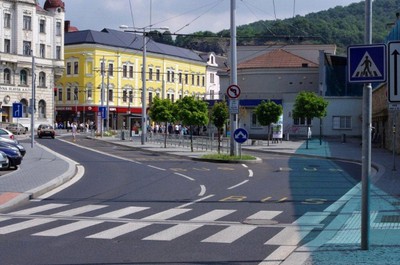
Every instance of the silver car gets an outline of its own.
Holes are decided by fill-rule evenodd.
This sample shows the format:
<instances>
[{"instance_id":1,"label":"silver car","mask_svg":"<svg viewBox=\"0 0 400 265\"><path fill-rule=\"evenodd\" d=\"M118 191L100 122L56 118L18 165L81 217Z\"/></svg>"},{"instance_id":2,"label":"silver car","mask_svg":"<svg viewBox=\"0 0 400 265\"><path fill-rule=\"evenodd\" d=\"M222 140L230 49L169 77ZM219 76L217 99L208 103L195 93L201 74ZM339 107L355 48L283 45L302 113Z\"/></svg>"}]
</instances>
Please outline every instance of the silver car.
<instances>
[{"instance_id":1,"label":"silver car","mask_svg":"<svg viewBox=\"0 0 400 265\"><path fill-rule=\"evenodd\" d=\"M13 133L14 134L18 134L16 135L22 134L26 134L27 130L27 128L21 124L19 123L10 123L10 124L6 126L6 129Z\"/></svg>"}]
</instances>

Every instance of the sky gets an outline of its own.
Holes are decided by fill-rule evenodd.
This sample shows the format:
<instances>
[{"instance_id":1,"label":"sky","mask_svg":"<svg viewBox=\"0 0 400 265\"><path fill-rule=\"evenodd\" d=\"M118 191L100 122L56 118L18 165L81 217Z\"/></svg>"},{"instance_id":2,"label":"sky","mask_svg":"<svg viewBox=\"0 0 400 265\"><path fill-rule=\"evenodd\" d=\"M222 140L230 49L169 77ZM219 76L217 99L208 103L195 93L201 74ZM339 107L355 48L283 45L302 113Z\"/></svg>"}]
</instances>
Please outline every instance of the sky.
<instances>
[{"instance_id":1,"label":"sky","mask_svg":"<svg viewBox=\"0 0 400 265\"><path fill-rule=\"evenodd\" d=\"M205 31L218 32L224 29L230 29L230 6L231 0L63 0L65 4L66 20L71 20L71 25L76 27L80 30L101 30L104 28L119 29L119 25L126 25L130 27L143 28L149 28L150 24L152 28L159 28L168 27L171 33L187 34L199 31ZM362 0L236 0L236 25L242 25L261 20L270 20L290 18L294 15L303 15L329 9L338 6L346 6L350 4L362 2ZM42 7L46 0L38 0Z\"/></svg>"}]
</instances>

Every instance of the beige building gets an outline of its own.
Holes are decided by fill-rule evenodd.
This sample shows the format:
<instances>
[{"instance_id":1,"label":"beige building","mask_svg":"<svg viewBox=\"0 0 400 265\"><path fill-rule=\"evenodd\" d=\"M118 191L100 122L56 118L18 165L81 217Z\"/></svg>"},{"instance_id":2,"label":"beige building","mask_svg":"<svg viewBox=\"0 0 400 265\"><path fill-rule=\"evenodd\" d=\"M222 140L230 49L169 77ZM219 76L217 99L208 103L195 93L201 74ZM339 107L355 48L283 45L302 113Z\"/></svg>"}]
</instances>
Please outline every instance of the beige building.
<instances>
[{"instance_id":1,"label":"beige building","mask_svg":"<svg viewBox=\"0 0 400 265\"><path fill-rule=\"evenodd\" d=\"M28 128L31 128L30 107L33 94L32 89L34 88L35 107L34 116L35 128L40 123L53 123L54 117L54 81L62 75L63 61L64 34L63 30L65 12L62 0L47 0L42 8L35 0L0 0L0 21L2 30L0 32L0 76L0 101L2 110L1 117L1 123L14 122L18 121ZM22 103L21 113L13 113L13 103ZM21 118L16 118L14 114L21 114Z\"/></svg>"}]
</instances>

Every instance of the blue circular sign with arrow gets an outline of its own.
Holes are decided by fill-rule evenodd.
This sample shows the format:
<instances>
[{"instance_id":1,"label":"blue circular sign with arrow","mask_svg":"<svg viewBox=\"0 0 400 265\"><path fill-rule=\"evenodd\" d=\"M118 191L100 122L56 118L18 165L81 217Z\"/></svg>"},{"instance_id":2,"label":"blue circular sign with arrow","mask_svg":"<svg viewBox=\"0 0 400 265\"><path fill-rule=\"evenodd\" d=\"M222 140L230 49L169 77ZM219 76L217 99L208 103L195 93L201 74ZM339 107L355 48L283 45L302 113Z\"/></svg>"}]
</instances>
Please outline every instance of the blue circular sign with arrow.
<instances>
[{"instance_id":1,"label":"blue circular sign with arrow","mask_svg":"<svg viewBox=\"0 0 400 265\"><path fill-rule=\"evenodd\" d=\"M245 129L241 128L239 128L234 131L234 140L239 143L241 144L245 142L248 138L248 133Z\"/></svg>"}]
</instances>

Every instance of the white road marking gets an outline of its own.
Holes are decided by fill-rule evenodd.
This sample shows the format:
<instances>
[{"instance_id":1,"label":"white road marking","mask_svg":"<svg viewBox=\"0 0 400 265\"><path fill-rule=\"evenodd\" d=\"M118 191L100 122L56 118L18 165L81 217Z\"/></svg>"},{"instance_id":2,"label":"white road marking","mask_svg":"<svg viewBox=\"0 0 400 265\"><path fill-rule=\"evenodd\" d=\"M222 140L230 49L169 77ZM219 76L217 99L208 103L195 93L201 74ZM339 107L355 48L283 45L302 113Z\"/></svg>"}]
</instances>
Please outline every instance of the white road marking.
<instances>
[{"instance_id":1,"label":"white road marking","mask_svg":"<svg viewBox=\"0 0 400 265\"><path fill-rule=\"evenodd\" d=\"M242 182L228 188L227 187L228 190L233 189L244 184L248 182L250 180L246 180L242 181Z\"/></svg>"},{"instance_id":2,"label":"white road marking","mask_svg":"<svg viewBox=\"0 0 400 265\"><path fill-rule=\"evenodd\" d=\"M201 189L199 194L197 195L200 196L204 196L205 192L206 194L206 189L205 185L200 185L200 189Z\"/></svg>"},{"instance_id":3,"label":"white road marking","mask_svg":"<svg viewBox=\"0 0 400 265\"><path fill-rule=\"evenodd\" d=\"M195 181L196 180L192 178L180 173L175 172L174 174L181 176L191 181Z\"/></svg>"},{"instance_id":4,"label":"white road marking","mask_svg":"<svg viewBox=\"0 0 400 265\"><path fill-rule=\"evenodd\" d=\"M256 226L255 226L254 226L232 225L217 233L201 241L201 242L220 243L231 243L248 233L257 228Z\"/></svg>"},{"instance_id":5,"label":"white road marking","mask_svg":"<svg viewBox=\"0 0 400 265\"><path fill-rule=\"evenodd\" d=\"M205 200L214 196L216 195L209 195L207 196L194 201L187 203L177 207L175 208L184 208L191 205L201 201Z\"/></svg>"}]
</instances>

